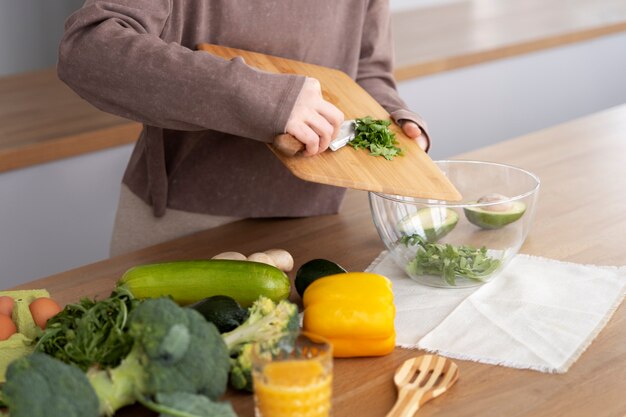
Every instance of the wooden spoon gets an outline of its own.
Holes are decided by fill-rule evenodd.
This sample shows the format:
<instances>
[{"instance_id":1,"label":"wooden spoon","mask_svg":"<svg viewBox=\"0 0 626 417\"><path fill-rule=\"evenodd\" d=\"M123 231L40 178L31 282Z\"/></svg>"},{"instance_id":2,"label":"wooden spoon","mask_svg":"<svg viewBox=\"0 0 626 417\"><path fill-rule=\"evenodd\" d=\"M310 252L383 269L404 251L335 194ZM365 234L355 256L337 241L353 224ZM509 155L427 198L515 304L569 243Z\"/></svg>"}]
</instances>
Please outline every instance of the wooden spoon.
<instances>
[{"instance_id":1,"label":"wooden spoon","mask_svg":"<svg viewBox=\"0 0 626 417\"><path fill-rule=\"evenodd\" d=\"M447 391L458 379L459 371L457 366L452 360L435 355L423 355L405 361L396 371L394 377L394 382L398 389L398 398L393 408L385 417L412 417L423 404Z\"/></svg>"}]
</instances>

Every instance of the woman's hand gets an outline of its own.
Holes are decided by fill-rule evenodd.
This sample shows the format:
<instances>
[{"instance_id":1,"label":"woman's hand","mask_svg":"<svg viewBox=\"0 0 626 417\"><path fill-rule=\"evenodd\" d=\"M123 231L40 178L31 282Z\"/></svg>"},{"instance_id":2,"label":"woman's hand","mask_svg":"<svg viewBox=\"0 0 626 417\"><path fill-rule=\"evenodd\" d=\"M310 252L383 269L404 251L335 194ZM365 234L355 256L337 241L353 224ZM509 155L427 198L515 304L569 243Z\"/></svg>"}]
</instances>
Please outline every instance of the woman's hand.
<instances>
[{"instance_id":1,"label":"woman's hand","mask_svg":"<svg viewBox=\"0 0 626 417\"><path fill-rule=\"evenodd\" d=\"M419 147L426 152L428 151L430 146L430 142L428 138L422 131L420 127L415 123L408 120L399 121L404 134L410 138L415 139Z\"/></svg>"},{"instance_id":2,"label":"woman's hand","mask_svg":"<svg viewBox=\"0 0 626 417\"><path fill-rule=\"evenodd\" d=\"M322 96L321 87L319 81L313 78L307 77L295 103L284 130L293 136L305 145L307 149L302 153L306 156L311 156L319 154L327 149L331 140L338 134L341 123L344 121L344 115L337 107L325 100Z\"/></svg>"}]
</instances>

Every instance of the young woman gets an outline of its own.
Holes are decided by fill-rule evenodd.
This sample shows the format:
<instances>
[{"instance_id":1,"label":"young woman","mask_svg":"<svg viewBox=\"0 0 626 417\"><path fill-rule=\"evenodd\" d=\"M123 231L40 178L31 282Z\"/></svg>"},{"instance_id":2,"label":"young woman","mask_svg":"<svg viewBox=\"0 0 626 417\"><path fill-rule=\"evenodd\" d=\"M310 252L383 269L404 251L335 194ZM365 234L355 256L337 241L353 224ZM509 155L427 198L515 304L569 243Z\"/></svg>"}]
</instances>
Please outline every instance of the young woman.
<instances>
[{"instance_id":1,"label":"young woman","mask_svg":"<svg viewBox=\"0 0 626 417\"><path fill-rule=\"evenodd\" d=\"M392 73L393 54L388 0L90 0L66 21L66 31L59 50L58 76L79 94L100 109L145 124L125 172L111 248L114 255L245 217L296 217L337 213L345 189L305 182L291 175L263 144L286 131L305 144L309 157L324 151L343 120L343 112L322 98L319 81L302 76L265 73L247 66L241 59L225 60L195 49L197 44L205 42L264 53L339 69L347 73L372 95L422 148L429 147L422 119L408 109L398 95Z\"/></svg>"}]
</instances>

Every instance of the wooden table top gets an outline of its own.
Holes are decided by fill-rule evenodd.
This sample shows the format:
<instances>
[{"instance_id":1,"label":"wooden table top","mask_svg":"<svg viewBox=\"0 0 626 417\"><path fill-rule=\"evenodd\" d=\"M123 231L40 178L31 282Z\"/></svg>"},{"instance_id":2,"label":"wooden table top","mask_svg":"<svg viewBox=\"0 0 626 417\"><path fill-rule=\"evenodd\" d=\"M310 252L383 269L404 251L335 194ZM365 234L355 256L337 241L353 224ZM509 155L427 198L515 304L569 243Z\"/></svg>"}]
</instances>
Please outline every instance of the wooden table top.
<instances>
[{"instance_id":1,"label":"wooden table top","mask_svg":"<svg viewBox=\"0 0 626 417\"><path fill-rule=\"evenodd\" d=\"M134 142L138 137L141 128L139 124L98 110L82 99L56 77L56 69L50 69L0 78L0 172L21 168Z\"/></svg>"},{"instance_id":2,"label":"wooden table top","mask_svg":"<svg viewBox=\"0 0 626 417\"><path fill-rule=\"evenodd\" d=\"M542 182L535 223L520 252L584 264L624 265L626 250L623 239L626 234L626 195L624 185L626 174L626 104L585 118L459 156L464 159L489 160L517 165L537 174ZM295 256L296 267L313 258L330 258L352 271L364 270L383 248L370 218L366 192L350 191L339 215L311 218L272 220L245 220L28 283L19 288L46 288L62 303L74 301L83 296L107 296L124 271L133 265L155 261L209 257L221 251L232 250L249 253L275 247L285 248ZM538 417L542 416L595 417L623 417L626 412L626 307L622 305L598 337L566 374L555 375L457 360L461 373L460 380L450 392L426 404L419 412L420 416ZM393 370L406 359L421 352L397 348L391 355L377 358L335 360L334 416L382 416L391 408L396 394L392 381ZM237 393L228 395L240 416L253 416L252 396ZM151 416L148 412L138 407L131 407L120 412L120 416Z\"/></svg>"},{"instance_id":3,"label":"wooden table top","mask_svg":"<svg viewBox=\"0 0 626 417\"><path fill-rule=\"evenodd\" d=\"M396 79L403 80L589 39L626 30L626 2L622 0L489 0L469 0L392 13L396 58ZM21 168L134 142L137 138L142 127L138 124L97 110L79 97L57 79L55 69L0 78L0 172Z\"/></svg>"},{"instance_id":4,"label":"wooden table top","mask_svg":"<svg viewBox=\"0 0 626 417\"><path fill-rule=\"evenodd\" d=\"M392 17L392 25L395 43L396 61L396 80L404 80L527 53L626 31L626 3L622 0L469 0L395 13Z\"/></svg>"}]
</instances>

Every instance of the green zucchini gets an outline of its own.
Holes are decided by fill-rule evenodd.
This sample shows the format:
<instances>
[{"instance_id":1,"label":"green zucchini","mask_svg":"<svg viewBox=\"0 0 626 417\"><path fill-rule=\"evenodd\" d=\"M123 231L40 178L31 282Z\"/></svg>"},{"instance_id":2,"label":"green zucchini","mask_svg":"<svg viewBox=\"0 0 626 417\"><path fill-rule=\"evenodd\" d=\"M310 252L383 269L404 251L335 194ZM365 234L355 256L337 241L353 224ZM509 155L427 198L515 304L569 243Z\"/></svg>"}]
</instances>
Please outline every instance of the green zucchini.
<instances>
[{"instance_id":1,"label":"green zucchini","mask_svg":"<svg viewBox=\"0 0 626 417\"><path fill-rule=\"evenodd\" d=\"M127 287L135 297L142 299L169 296L180 305L187 305L215 295L223 295L231 297L244 307L248 307L261 296L267 297L276 302L288 297L290 292L290 281L286 274L275 267L262 263L247 261L213 259L205 260L176 261L135 266L124 273L118 284Z\"/></svg>"}]
</instances>

